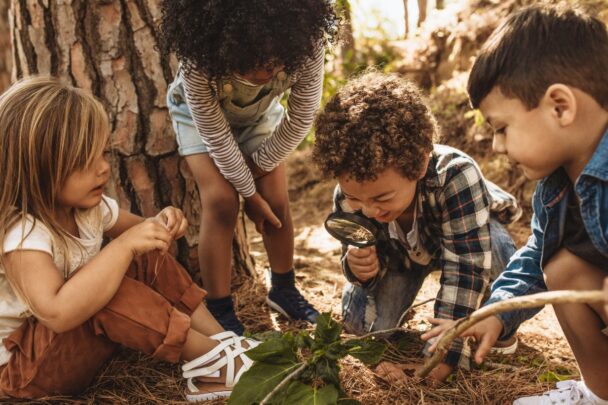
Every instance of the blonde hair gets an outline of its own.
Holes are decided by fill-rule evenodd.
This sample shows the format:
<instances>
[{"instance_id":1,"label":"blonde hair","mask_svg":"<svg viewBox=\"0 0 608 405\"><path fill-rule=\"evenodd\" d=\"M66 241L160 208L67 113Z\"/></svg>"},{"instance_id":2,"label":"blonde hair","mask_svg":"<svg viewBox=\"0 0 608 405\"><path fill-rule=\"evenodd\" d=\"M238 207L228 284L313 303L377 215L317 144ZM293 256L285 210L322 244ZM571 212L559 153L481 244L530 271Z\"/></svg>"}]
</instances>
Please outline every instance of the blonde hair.
<instances>
[{"instance_id":1,"label":"blonde hair","mask_svg":"<svg viewBox=\"0 0 608 405\"><path fill-rule=\"evenodd\" d=\"M36 76L23 79L13 84L0 98L0 149L2 153L0 160L0 200L0 266L6 269L3 244L8 230L20 221L24 232L27 217L44 225L67 254L67 242L76 238L63 230L55 218L58 194L69 176L76 171L87 168L105 147L109 127L106 113L102 105L90 94L53 77ZM7 278L17 293L22 296L7 273ZM65 279L68 273L63 269Z\"/></svg>"}]
</instances>

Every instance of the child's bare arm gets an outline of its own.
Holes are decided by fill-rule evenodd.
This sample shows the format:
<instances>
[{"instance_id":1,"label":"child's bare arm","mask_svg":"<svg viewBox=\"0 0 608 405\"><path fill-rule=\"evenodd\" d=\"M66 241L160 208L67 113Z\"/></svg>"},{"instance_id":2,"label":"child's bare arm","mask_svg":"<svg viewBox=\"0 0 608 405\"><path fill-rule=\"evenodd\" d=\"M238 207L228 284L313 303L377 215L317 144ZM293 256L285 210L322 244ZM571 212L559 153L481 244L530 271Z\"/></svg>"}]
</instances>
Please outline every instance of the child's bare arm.
<instances>
[{"instance_id":1,"label":"child's bare arm","mask_svg":"<svg viewBox=\"0 0 608 405\"><path fill-rule=\"evenodd\" d=\"M66 281L48 253L30 250L18 250L6 254L6 272L41 323L58 333L69 330L83 323L107 304L118 290L127 269L135 256L156 249L166 252L172 239L166 228L155 221L148 220L126 231L119 237L110 243Z\"/></svg>"}]
</instances>

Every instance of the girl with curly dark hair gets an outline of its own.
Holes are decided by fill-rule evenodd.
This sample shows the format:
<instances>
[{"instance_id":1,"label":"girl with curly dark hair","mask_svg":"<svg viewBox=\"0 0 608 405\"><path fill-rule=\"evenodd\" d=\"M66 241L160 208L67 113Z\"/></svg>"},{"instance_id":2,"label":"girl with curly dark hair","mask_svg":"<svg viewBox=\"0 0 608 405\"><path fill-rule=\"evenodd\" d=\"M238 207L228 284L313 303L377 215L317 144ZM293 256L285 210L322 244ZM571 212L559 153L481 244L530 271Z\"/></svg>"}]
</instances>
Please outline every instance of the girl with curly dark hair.
<instances>
[{"instance_id":1,"label":"girl with curly dark hair","mask_svg":"<svg viewBox=\"0 0 608 405\"><path fill-rule=\"evenodd\" d=\"M166 52L175 52L180 62L180 69L168 92L167 99L181 155L185 157L198 185L202 207L199 247L200 269L203 283L208 292L207 301L208 308L226 329L242 334L244 329L235 314L230 293L231 263L231 245L239 209L239 193L245 200L245 211L263 237L269 258L272 286L267 299L268 305L292 319L315 322L318 313L296 288L293 267L293 227L289 209L284 160L297 146L309 131L322 94L325 45L333 39L338 24L330 0L164 0L162 4L161 41ZM285 112L280 100L286 91L290 91Z\"/></svg>"}]
</instances>

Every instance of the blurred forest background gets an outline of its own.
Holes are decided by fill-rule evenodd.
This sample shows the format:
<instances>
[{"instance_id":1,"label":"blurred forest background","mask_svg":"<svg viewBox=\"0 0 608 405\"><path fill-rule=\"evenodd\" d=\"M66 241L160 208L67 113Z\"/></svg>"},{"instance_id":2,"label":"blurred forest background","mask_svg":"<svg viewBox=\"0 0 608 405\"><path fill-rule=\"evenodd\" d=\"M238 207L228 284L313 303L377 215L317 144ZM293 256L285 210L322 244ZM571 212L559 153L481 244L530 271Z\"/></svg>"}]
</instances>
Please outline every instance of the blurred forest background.
<instances>
[{"instance_id":1,"label":"blurred forest background","mask_svg":"<svg viewBox=\"0 0 608 405\"><path fill-rule=\"evenodd\" d=\"M187 237L180 241L173 251L191 271L196 269L196 248L200 210L195 185L184 162L178 157L164 98L177 63L171 55L159 55L155 47L159 13L157 0L0 0L0 91L17 78L32 73L49 73L62 76L81 87L88 88L104 102L113 126L112 162L114 177L106 192L119 199L122 206L144 215L153 215L164 205L173 204L183 209L191 224ZM491 134L478 113L470 109L466 93L467 72L479 48L502 18L533 0L335 0L342 17L341 41L328 51L323 99L327 99L351 76L372 67L385 72L395 72L411 79L423 89L441 126L443 143L459 148L476 158L486 176L519 198L527 213L509 229L520 247L529 235L530 199L535 185L504 157L491 154ZM421 386L393 387L381 381L369 369L354 361L344 361L341 377L349 395L365 404L503 404L525 394L541 392L556 381L578 376L574 360L549 307L520 331L521 350L510 358L494 357L482 367L471 372L460 372L440 389ZM310 145L315 141L313 130L288 161L291 203L296 233L296 257L297 279L307 297L321 309L339 317L341 289L344 282L338 266L339 246L323 229L322 223L331 207L331 195L335 182L322 176L310 162ZM101 375L94 386L78 398L54 398L30 403L91 403L154 404L182 403L183 386L176 367L125 351ZM305 324L287 324L285 320L270 313L264 302L266 284L262 273L267 262L262 242L250 223L242 220L235 244L235 286L239 316L251 331L304 328ZM407 323L408 331L400 340L389 342L388 359L414 362L421 347L417 334L429 326L423 319L432 314L432 304L420 307ZM608 23L608 3L604 0L577 2ZM433 276L424 286L418 300L435 297L438 277Z\"/></svg>"}]
</instances>

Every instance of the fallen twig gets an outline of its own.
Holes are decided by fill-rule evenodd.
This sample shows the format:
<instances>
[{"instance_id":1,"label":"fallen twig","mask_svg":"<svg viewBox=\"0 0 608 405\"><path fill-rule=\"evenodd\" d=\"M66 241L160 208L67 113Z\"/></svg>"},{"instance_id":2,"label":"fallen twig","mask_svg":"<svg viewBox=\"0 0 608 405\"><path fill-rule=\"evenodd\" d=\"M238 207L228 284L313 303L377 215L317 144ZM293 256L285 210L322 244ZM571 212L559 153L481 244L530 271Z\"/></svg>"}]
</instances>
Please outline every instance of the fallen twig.
<instances>
[{"instance_id":1,"label":"fallen twig","mask_svg":"<svg viewBox=\"0 0 608 405\"><path fill-rule=\"evenodd\" d=\"M564 291L554 291L535 294L513 298L499 302L494 303L475 311L467 317L461 319L456 322L453 328L447 331L438 342L434 353L419 371L415 374L421 378L425 378L435 366L439 364L447 352L453 340L466 330L483 319L493 315L518 309L523 309L537 307L549 304L558 304L583 303L587 304L604 302L604 293L601 291L575 291L568 290Z\"/></svg>"},{"instance_id":2,"label":"fallen twig","mask_svg":"<svg viewBox=\"0 0 608 405\"><path fill-rule=\"evenodd\" d=\"M305 362L292 372L288 375L270 392L266 395L259 405L264 405L271 399L273 395L285 386L290 381L301 373L308 364Z\"/></svg>"}]
</instances>

